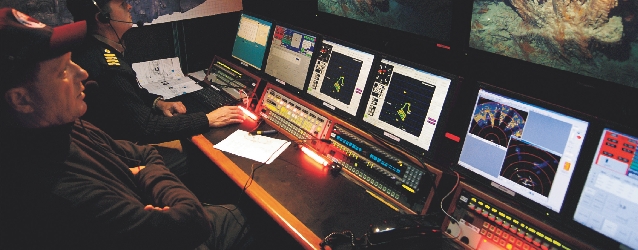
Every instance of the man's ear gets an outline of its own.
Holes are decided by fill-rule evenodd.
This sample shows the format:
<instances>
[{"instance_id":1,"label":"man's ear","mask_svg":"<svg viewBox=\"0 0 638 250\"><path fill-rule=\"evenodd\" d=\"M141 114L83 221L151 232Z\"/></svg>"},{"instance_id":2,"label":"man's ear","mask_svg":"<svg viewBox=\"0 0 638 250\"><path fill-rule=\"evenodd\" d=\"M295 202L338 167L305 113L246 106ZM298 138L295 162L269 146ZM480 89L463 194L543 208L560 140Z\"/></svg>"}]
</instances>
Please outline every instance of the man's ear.
<instances>
[{"instance_id":1,"label":"man's ear","mask_svg":"<svg viewBox=\"0 0 638 250\"><path fill-rule=\"evenodd\" d=\"M30 113L34 111L34 110L29 92L26 88L22 87L17 87L8 90L4 96L6 101L12 109L20 113Z\"/></svg>"}]
</instances>

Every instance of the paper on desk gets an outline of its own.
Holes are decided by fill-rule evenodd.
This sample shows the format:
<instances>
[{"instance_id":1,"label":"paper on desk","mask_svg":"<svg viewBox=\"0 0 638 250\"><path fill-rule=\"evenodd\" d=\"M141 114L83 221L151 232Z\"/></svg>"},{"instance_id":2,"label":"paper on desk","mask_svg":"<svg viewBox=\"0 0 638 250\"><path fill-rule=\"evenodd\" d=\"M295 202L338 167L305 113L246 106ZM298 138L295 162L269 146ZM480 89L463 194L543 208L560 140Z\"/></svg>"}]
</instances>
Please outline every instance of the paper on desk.
<instances>
[{"instance_id":1,"label":"paper on desk","mask_svg":"<svg viewBox=\"0 0 638 250\"><path fill-rule=\"evenodd\" d=\"M169 99L187 93L194 92L203 88L190 78L183 75L180 66L179 59L176 57L136 63L132 64L132 68L136 73L141 86L150 92L161 96L165 99Z\"/></svg>"},{"instance_id":2,"label":"paper on desk","mask_svg":"<svg viewBox=\"0 0 638 250\"><path fill-rule=\"evenodd\" d=\"M206 76L206 72L204 70L200 70L200 71L193 72L188 74L188 75L197 79L200 81L202 81L204 80Z\"/></svg>"},{"instance_id":3,"label":"paper on desk","mask_svg":"<svg viewBox=\"0 0 638 250\"><path fill-rule=\"evenodd\" d=\"M250 135L247 131L237 130L219 143L213 146L216 149L263 163L269 164L281 154L291 143L290 141L282 140L259 135Z\"/></svg>"}]
</instances>

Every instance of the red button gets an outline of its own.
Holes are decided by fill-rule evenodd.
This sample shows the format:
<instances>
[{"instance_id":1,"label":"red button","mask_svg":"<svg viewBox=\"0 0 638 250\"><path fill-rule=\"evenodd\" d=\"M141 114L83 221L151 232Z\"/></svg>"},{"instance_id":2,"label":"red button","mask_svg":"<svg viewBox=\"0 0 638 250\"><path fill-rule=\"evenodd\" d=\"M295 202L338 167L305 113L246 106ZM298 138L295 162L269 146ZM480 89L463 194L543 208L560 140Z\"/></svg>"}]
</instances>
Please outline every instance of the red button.
<instances>
[{"instance_id":1,"label":"red button","mask_svg":"<svg viewBox=\"0 0 638 250\"><path fill-rule=\"evenodd\" d=\"M528 233L526 233L524 237L525 240L529 242L533 242L531 241L533 240L531 235Z\"/></svg>"},{"instance_id":2,"label":"red button","mask_svg":"<svg viewBox=\"0 0 638 250\"><path fill-rule=\"evenodd\" d=\"M536 246L537 246L537 247L541 245L541 241L540 238L535 238L532 243Z\"/></svg>"}]
</instances>

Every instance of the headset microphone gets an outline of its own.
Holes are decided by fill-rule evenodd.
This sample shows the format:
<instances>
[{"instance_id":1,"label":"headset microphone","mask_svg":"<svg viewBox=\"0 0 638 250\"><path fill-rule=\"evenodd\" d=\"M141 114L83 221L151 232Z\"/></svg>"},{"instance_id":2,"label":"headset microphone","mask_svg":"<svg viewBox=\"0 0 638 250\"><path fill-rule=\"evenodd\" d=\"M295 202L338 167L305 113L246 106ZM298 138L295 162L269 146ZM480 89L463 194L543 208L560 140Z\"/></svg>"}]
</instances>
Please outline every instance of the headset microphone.
<instances>
[{"instance_id":1,"label":"headset microphone","mask_svg":"<svg viewBox=\"0 0 638 250\"><path fill-rule=\"evenodd\" d=\"M108 19L111 21L125 23L130 23L135 24L139 27L142 27L144 24L144 22L140 20L140 21L135 22L123 21L111 19Z\"/></svg>"}]
</instances>

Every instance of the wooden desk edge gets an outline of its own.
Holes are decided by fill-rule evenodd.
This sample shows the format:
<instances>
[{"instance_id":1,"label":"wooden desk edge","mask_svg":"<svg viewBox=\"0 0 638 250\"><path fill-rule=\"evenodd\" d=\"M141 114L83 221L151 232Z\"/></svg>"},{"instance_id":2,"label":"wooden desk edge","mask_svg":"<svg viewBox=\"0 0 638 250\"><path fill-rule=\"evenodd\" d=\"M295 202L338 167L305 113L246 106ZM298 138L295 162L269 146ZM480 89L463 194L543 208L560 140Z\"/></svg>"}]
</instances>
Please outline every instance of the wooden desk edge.
<instances>
[{"instance_id":1,"label":"wooden desk edge","mask_svg":"<svg viewBox=\"0 0 638 250\"><path fill-rule=\"evenodd\" d=\"M275 199L271 195L255 182L254 181L246 191L246 194L251 198L259 205L296 240L306 249L321 249L320 244L323 240L316 235ZM249 176L220 151L214 148L212 143L202 135L196 135L191 138L192 142L210 159L223 171L242 189L249 177ZM325 249L330 249L327 245Z\"/></svg>"}]
</instances>

